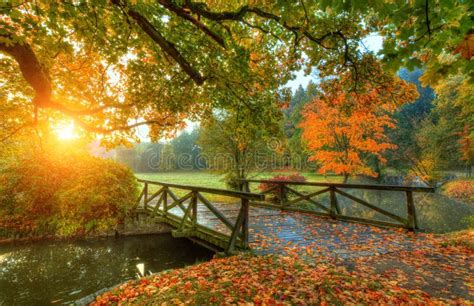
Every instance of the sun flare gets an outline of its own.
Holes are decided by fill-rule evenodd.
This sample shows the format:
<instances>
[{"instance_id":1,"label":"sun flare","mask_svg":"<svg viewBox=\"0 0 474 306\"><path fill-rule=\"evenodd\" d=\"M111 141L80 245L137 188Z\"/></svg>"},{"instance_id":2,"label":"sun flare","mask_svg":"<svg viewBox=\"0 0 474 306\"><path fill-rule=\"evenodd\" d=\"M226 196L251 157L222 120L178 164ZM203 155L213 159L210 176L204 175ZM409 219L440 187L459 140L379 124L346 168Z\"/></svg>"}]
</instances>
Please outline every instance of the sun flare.
<instances>
[{"instance_id":1,"label":"sun flare","mask_svg":"<svg viewBox=\"0 0 474 306\"><path fill-rule=\"evenodd\" d=\"M63 124L57 125L54 129L58 139L63 140L70 140L78 138L77 130L76 129L74 125L74 123L66 123L68 124Z\"/></svg>"}]
</instances>

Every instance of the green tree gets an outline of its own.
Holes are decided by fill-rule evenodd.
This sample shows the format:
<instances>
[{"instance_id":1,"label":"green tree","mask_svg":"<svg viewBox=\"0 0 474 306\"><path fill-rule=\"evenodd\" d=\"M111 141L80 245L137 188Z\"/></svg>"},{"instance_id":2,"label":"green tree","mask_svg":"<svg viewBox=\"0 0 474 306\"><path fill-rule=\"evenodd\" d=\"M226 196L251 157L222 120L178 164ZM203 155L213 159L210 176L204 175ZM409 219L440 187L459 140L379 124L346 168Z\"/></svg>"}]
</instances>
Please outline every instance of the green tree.
<instances>
[{"instance_id":1,"label":"green tree","mask_svg":"<svg viewBox=\"0 0 474 306\"><path fill-rule=\"evenodd\" d=\"M282 119L282 113L275 101L261 109L252 108L252 98L244 104L237 103L234 109L216 111L211 118L202 124L199 140L199 144L202 148L207 163L210 169L217 170L226 174L225 179L230 187L237 188L236 180L246 178L252 170L262 169L272 166L275 162L273 153L283 149L283 144L279 142L283 135L280 123ZM262 93L257 97L253 97L257 100L266 94Z\"/></svg>"},{"instance_id":2,"label":"green tree","mask_svg":"<svg viewBox=\"0 0 474 306\"><path fill-rule=\"evenodd\" d=\"M308 165L309 154L308 154L306 145L302 139L302 130L299 126L302 119L302 115L301 113L305 105L313 99L319 93L317 85L311 81L310 81L305 89L300 85L293 95L290 101L289 107L284 111L285 115L285 126L284 128L287 139L288 137L287 149L287 153L291 162L291 166L294 168L301 169Z\"/></svg>"},{"instance_id":3,"label":"green tree","mask_svg":"<svg viewBox=\"0 0 474 306\"><path fill-rule=\"evenodd\" d=\"M419 97L416 101L402 105L395 113L393 117L396 123L396 128L387 131L390 141L398 147L396 149L387 153L388 166L403 171L408 170L411 166L413 159L418 159L421 155L422 149L418 144L415 131L419 130L423 122L429 115L433 107L433 101L435 97L433 89L428 86L424 87L420 82L420 78L423 74L422 69L417 69L410 71L404 68L399 71L400 78L415 85L417 89Z\"/></svg>"},{"instance_id":4,"label":"green tree","mask_svg":"<svg viewBox=\"0 0 474 306\"><path fill-rule=\"evenodd\" d=\"M437 96L433 102L435 106L427 119L423 121L421 128L416 135L417 143L422 149L421 160L414 160L415 165L427 160L431 161L432 167L431 171L425 175L429 178L434 176L433 170L444 170L457 169L466 167L469 172L472 165L472 140L474 137L474 92L473 87L469 84L466 75L457 75L449 78L442 84L435 88Z\"/></svg>"},{"instance_id":5,"label":"green tree","mask_svg":"<svg viewBox=\"0 0 474 306\"><path fill-rule=\"evenodd\" d=\"M128 167L133 171L136 172L141 172L139 171L139 167L138 165L140 161L137 153L136 148L132 147L133 148L123 147L118 147L115 151L115 153L114 160Z\"/></svg>"},{"instance_id":6,"label":"green tree","mask_svg":"<svg viewBox=\"0 0 474 306\"><path fill-rule=\"evenodd\" d=\"M144 143L140 144L135 147L135 151L136 151L139 159L138 166L138 172L155 172L160 170L160 162L161 156L164 146L162 142L156 143Z\"/></svg>"},{"instance_id":7,"label":"green tree","mask_svg":"<svg viewBox=\"0 0 474 306\"><path fill-rule=\"evenodd\" d=\"M177 163L176 168L183 170L190 170L202 168L204 166L200 162L199 157L201 152L201 148L197 143L199 136L199 129L195 129L190 132L185 131L171 141L171 145L173 148L174 156L175 154Z\"/></svg>"}]
</instances>

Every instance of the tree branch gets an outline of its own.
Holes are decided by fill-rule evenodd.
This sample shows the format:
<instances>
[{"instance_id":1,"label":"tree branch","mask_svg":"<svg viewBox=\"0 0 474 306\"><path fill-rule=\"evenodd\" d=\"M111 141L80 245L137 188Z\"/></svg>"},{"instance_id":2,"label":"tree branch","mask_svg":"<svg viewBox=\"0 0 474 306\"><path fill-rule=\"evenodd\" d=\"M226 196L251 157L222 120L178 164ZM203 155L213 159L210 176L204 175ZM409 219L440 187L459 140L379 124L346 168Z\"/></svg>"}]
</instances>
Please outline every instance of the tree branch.
<instances>
[{"instance_id":1,"label":"tree branch","mask_svg":"<svg viewBox=\"0 0 474 306\"><path fill-rule=\"evenodd\" d=\"M12 137L19 132L24 128L36 125L33 123L26 123L16 128L12 131L0 139L0 143L2 143L6 141L7 140Z\"/></svg>"},{"instance_id":2,"label":"tree branch","mask_svg":"<svg viewBox=\"0 0 474 306\"><path fill-rule=\"evenodd\" d=\"M163 51L174 59L179 65L191 78L198 85L202 85L205 79L201 76L199 72L191 66L191 65L182 55L177 49L174 44L168 41L145 17L138 12L130 8L125 8L123 4L118 0L112 0L112 3L120 8L137 23L140 28L155 42L158 44Z\"/></svg>"},{"instance_id":3,"label":"tree branch","mask_svg":"<svg viewBox=\"0 0 474 306\"><path fill-rule=\"evenodd\" d=\"M431 39L431 30L430 26L429 11L429 0L425 0L425 19L427 28L428 38L430 41Z\"/></svg>"},{"instance_id":4,"label":"tree branch","mask_svg":"<svg viewBox=\"0 0 474 306\"><path fill-rule=\"evenodd\" d=\"M224 40L211 30L205 25L200 21L196 19L192 16L184 9L183 8L176 5L171 1L165 0L158 0L158 1L162 6L171 11L182 18L187 20L194 24L194 25L202 31L209 36L220 45L225 49L225 45Z\"/></svg>"},{"instance_id":5,"label":"tree branch","mask_svg":"<svg viewBox=\"0 0 474 306\"><path fill-rule=\"evenodd\" d=\"M156 120L150 120L142 121L137 123L109 128L98 127L92 126L86 123L79 119L75 118L74 121L81 127L85 130L89 132L97 133L102 134L109 134L118 131L124 131L132 129L140 126L147 125L158 125L162 127L168 127L173 125L169 123L163 123L163 121ZM164 120L170 116L166 116L168 117L163 118L163 120Z\"/></svg>"},{"instance_id":6,"label":"tree branch","mask_svg":"<svg viewBox=\"0 0 474 306\"><path fill-rule=\"evenodd\" d=\"M339 36L340 31L332 31L327 33L320 37L315 36L307 30L299 26L292 26L284 21L282 23L281 16L266 12L259 8L246 5L241 7L237 11L231 12L227 11L223 12L213 12L209 10L205 4L193 2L189 0L185 0L184 7L197 14L211 20L218 21L232 20L235 21L242 21L245 16L250 13L254 14L260 17L278 22L281 26L297 35L298 32L302 33L305 37L326 49L330 49L323 44L325 39L330 36Z\"/></svg>"}]
</instances>

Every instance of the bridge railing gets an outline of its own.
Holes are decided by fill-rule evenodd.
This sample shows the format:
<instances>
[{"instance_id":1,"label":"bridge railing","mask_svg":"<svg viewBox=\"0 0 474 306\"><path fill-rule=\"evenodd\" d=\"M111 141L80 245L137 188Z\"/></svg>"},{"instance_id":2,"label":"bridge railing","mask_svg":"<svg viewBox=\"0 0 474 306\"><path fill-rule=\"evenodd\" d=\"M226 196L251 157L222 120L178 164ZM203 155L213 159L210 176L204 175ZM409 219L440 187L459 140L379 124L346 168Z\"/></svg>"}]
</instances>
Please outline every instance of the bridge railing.
<instances>
[{"instance_id":1,"label":"bridge railing","mask_svg":"<svg viewBox=\"0 0 474 306\"><path fill-rule=\"evenodd\" d=\"M434 188L387 185L353 184L333 183L302 182L270 180L240 180L240 189L247 192L251 191L249 183L255 183L264 184L267 188L260 193L263 195L273 194L273 201L255 202L251 203L263 206L274 207L282 209L312 213L342 220L376 225L380 226L403 227L411 230L415 230L419 228L418 223L413 195L416 192L434 192ZM347 189L370 190L397 192L405 192L405 204L401 203L397 203L397 205L406 205L406 216L401 216L382 208L348 192ZM342 213L341 208L338 201L341 197L357 203L388 218L391 221L384 221L347 215ZM296 204L300 203L305 201L313 205L318 211L298 208ZM325 205L314 198L325 194L329 196L329 205ZM295 189L299 186L305 186L313 190L304 192ZM310 187L319 187L317 191Z\"/></svg>"},{"instance_id":2,"label":"bridge railing","mask_svg":"<svg viewBox=\"0 0 474 306\"><path fill-rule=\"evenodd\" d=\"M210 242L216 245L222 245L228 254L232 253L237 246L246 250L249 246L249 202L263 200L264 195L247 192L176 184L145 180L137 179L143 186L140 196L137 203L137 208L141 206L145 210L152 215L163 218L163 221L173 224L177 229L172 231L173 237L199 237L206 234L205 241L216 239ZM204 194L218 195L235 198L239 200L240 206L239 212L235 222L231 220L206 198ZM205 206L221 223L226 228L230 229L230 235L226 235L212 229L206 227L198 223L198 204ZM178 215L170 211L175 208L182 211L182 215ZM183 197L176 195L184 193ZM154 187L153 192L151 187Z\"/></svg>"}]
</instances>

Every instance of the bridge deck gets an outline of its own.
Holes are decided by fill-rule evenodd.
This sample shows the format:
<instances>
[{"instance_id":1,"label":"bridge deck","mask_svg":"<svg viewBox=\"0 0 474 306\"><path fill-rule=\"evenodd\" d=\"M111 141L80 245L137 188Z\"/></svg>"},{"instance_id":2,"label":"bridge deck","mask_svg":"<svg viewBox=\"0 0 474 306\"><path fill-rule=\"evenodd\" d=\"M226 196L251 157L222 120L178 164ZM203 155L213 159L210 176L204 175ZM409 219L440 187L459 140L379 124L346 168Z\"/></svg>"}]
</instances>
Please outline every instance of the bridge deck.
<instances>
[{"instance_id":1,"label":"bridge deck","mask_svg":"<svg viewBox=\"0 0 474 306\"><path fill-rule=\"evenodd\" d=\"M404 250L411 250L421 245L413 235L401 235L397 230L380 228L361 224L343 222L300 212L282 211L278 209L256 207L251 206L249 212L249 243L252 250L261 254L276 253L280 254L297 253L318 254L341 258L340 259L369 256L375 254L389 253ZM199 226L224 235L222 248L231 232L222 222L203 205L198 205L197 216ZM232 222L235 222L239 213L239 204L229 204L213 203L215 207ZM174 216L178 221L184 214L183 210L178 207L174 207L167 212ZM220 245L214 241L207 241L215 245ZM206 236L200 236L204 240L208 240Z\"/></svg>"}]
</instances>

